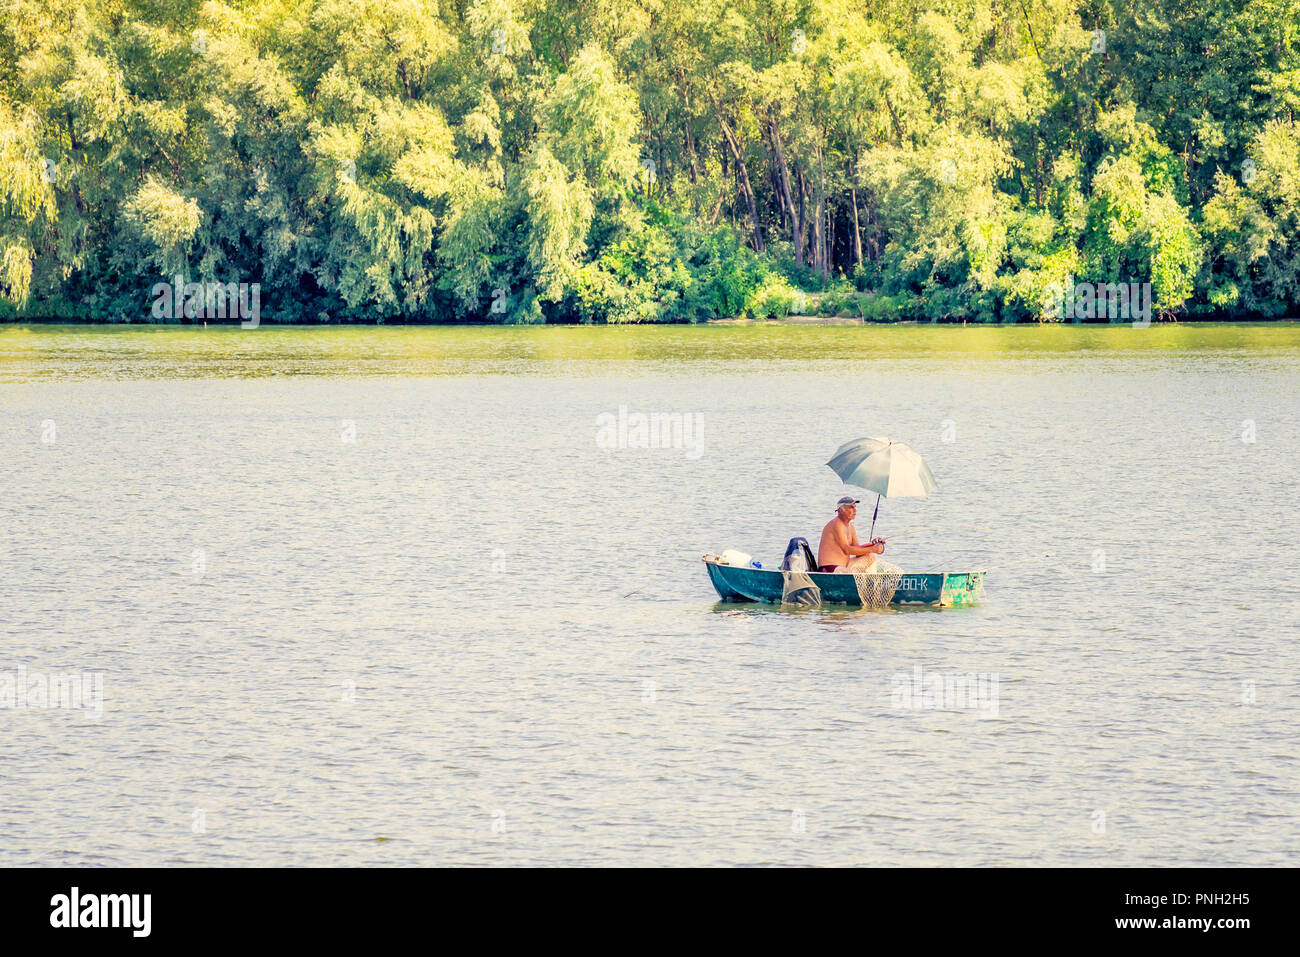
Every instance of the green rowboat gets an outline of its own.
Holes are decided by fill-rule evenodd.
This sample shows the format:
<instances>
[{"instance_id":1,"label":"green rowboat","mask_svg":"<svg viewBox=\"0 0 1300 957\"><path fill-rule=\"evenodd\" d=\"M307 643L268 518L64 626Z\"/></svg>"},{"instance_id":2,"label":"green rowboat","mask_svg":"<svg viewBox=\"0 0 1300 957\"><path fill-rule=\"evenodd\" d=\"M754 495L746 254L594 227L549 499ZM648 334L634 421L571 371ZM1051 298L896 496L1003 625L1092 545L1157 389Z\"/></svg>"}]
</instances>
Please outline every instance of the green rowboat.
<instances>
[{"instance_id":1,"label":"green rowboat","mask_svg":"<svg viewBox=\"0 0 1300 957\"><path fill-rule=\"evenodd\" d=\"M891 601L892 605L917 605L939 607L973 605L982 599L984 571L957 572L903 573ZM715 589L724 601L781 603L784 587L784 577L781 571L729 565L707 555L702 558ZM821 602L856 606L861 604L853 574L812 572L809 577L821 590Z\"/></svg>"}]
</instances>

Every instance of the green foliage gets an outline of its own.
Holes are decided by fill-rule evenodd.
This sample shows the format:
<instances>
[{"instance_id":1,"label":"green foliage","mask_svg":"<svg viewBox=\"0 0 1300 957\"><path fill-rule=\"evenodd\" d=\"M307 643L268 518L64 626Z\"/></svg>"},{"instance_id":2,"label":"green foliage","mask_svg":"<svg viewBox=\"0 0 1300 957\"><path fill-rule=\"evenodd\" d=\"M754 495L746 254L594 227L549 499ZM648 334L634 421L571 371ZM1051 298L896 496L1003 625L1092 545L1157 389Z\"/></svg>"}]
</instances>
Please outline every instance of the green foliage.
<instances>
[{"instance_id":1,"label":"green foliage","mask_svg":"<svg viewBox=\"0 0 1300 957\"><path fill-rule=\"evenodd\" d=\"M1011 5L985 0L599 0L583 5L544 0L171 0L167 3L5 0L0 30L0 298L12 314L149 321L150 289L162 278L261 283L264 321L696 322L745 314L851 316L873 321L1043 321L1054 290L1067 281L1150 282L1159 316L1294 316L1300 309L1300 14L1297 0L1055 0Z\"/></svg>"},{"instance_id":2,"label":"green foliage","mask_svg":"<svg viewBox=\"0 0 1300 957\"><path fill-rule=\"evenodd\" d=\"M201 215L197 202L182 196L151 176L123 204L124 219L151 251L151 257L156 262L161 275L169 276L184 269L188 250L200 225Z\"/></svg>"},{"instance_id":3,"label":"green foliage","mask_svg":"<svg viewBox=\"0 0 1300 957\"><path fill-rule=\"evenodd\" d=\"M628 238L608 245L598 261L582 267L576 291L577 311L582 321L618 323L666 321L689 319L686 309L693 292L693 280L666 231L660 227L648 226L632 233Z\"/></svg>"},{"instance_id":4,"label":"green foliage","mask_svg":"<svg viewBox=\"0 0 1300 957\"><path fill-rule=\"evenodd\" d=\"M750 295L746 309L748 314L757 319L786 319L796 307L796 302L803 302L806 298L803 293L790 284L784 277L776 273L769 273Z\"/></svg>"},{"instance_id":5,"label":"green foliage","mask_svg":"<svg viewBox=\"0 0 1300 957\"><path fill-rule=\"evenodd\" d=\"M1204 209L1204 229L1210 251L1201 281L1209 288L1208 308L1215 311L1254 314L1270 317L1291 313L1300 297L1300 125L1281 121L1268 124L1252 141L1248 151L1250 183L1243 183L1221 171L1216 174L1214 195Z\"/></svg>"}]
</instances>

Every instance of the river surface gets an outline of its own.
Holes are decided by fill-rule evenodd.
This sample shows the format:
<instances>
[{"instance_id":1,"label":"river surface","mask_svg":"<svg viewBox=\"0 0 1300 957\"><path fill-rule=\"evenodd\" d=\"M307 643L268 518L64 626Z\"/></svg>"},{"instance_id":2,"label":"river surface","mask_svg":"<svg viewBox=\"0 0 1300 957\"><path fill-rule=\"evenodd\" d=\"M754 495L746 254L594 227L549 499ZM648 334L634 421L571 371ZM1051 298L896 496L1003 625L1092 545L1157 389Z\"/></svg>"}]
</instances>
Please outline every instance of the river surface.
<instances>
[{"instance_id":1,"label":"river surface","mask_svg":"<svg viewBox=\"0 0 1300 957\"><path fill-rule=\"evenodd\" d=\"M1300 562L1296 555L1300 325L1190 327L239 328L0 326L0 865L1294 865L1300 862ZM791 536L817 537L843 487L824 464L840 442L883 434L920 450L940 484L931 498L882 501L876 532L892 539L885 556L906 569L988 570L984 603L967 609L801 610L717 602L699 556L733 547L774 568ZM638 415L681 426L643 444ZM874 498L857 520L865 538Z\"/></svg>"}]
</instances>

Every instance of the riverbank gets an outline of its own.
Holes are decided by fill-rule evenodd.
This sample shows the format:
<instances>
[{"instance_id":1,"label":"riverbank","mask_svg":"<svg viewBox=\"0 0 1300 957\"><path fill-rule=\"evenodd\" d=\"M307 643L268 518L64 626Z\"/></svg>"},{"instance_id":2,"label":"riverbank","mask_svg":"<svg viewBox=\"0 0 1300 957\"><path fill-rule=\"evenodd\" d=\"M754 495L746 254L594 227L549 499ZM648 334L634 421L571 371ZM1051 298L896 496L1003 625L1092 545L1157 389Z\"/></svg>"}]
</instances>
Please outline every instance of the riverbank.
<instances>
[{"instance_id":1,"label":"riverbank","mask_svg":"<svg viewBox=\"0 0 1300 957\"><path fill-rule=\"evenodd\" d=\"M791 316L780 319L758 319L742 317L729 319L710 320L704 325L721 326L860 326L905 325L977 327L1008 326L1028 327L1061 325L1098 327L1134 325L1130 322L1107 321L1020 323L984 323L952 319L930 320L903 319L897 320L871 320L848 317ZM1158 323L1153 320L1152 325L1211 326L1220 325L1267 326L1300 322L1300 316L1277 319L1226 320L1200 318L1174 321L1170 320Z\"/></svg>"},{"instance_id":2,"label":"riverbank","mask_svg":"<svg viewBox=\"0 0 1300 957\"><path fill-rule=\"evenodd\" d=\"M0 329L11 327L41 327L170 328L349 328L608 328L670 328L686 326L904 326L1003 327L1076 326L1099 327L1133 325L1129 320L1106 320L986 322L953 317L931 318L877 318L847 315L818 315L814 313L756 317L745 315L697 322L597 323L508 323L481 321L422 322L401 320L362 322L353 321L308 323L280 322L265 317L254 325L234 319L163 322L132 320L16 316L0 317ZM1300 316L1229 318L1196 316L1176 319L1152 319L1150 326L1271 326L1300 322Z\"/></svg>"},{"instance_id":3,"label":"riverbank","mask_svg":"<svg viewBox=\"0 0 1300 957\"><path fill-rule=\"evenodd\" d=\"M884 360L901 363L954 359L978 363L1052 356L1072 358L1217 354L1290 355L1300 350L1300 323L1162 324L1140 329L1127 325L1007 325L862 324L752 321L694 325L614 326L351 326L285 325L243 329L233 324L208 326L67 324L0 325L0 382L34 378L216 378L291 375L403 375L496 374L518 370L543 370L568 364L639 363L667 368L690 362L706 369L719 362L811 364Z\"/></svg>"}]
</instances>

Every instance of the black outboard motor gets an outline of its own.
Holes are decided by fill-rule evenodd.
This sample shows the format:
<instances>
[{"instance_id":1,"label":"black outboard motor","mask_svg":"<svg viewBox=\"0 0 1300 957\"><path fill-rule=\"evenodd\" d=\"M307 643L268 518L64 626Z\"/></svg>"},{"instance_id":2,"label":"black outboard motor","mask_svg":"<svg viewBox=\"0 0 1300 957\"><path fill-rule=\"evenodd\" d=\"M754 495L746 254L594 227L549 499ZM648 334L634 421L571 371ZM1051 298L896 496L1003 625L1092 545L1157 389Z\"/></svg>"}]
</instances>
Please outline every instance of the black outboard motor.
<instances>
[{"instance_id":1,"label":"black outboard motor","mask_svg":"<svg viewBox=\"0 0 1300 957\"><path fill-rule=\"evenodd\" d=\"M797 537L790 540L785 551L781 567L783 571L791 571L791 556L801 552L804 560L804 568L794 570L813 571L817 570L816 560L806 539L802 537Z\"/></svg>"},{"instance_id":2,"label":"black outboard motor","mask_svg":"<svg viewBox=\"0 0 1300 957\"><path fill-rule=\"evenodd\" d=\"M784 582L782 603L811 606L820 604L820 590L811 578L809 573L816 570L815 560L807 540L797 536L789 541L781 566Z\"/></svg>"}]
</instances>

